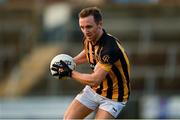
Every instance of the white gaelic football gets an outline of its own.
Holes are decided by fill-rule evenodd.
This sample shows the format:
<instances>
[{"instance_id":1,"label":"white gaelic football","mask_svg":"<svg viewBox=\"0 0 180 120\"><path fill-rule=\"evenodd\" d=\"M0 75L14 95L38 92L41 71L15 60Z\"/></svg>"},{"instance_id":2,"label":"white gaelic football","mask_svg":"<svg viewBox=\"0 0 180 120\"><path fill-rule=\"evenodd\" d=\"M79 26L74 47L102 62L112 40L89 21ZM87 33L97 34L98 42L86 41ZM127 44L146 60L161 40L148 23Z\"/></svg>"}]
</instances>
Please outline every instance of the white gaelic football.
<instances>
[{"instance_id":1,"label":"white gaelic football","mask_svg":"<svg viewBox=\"0 0 180 120\"><path fill-rule=\"evenodd\" d=\"M51 70L53 64L57 62L60 62L60 60L64 61L69 67L70 69L74 70L76 66L75 62L74 62L72 57L70 55L64 54L60 54L56 56L51 60L50 66L50 70L52 75L57 72L54 72L56 71ZM58 77L57 76L57 78L58 78Z\"/></svg>"}]
</instances>

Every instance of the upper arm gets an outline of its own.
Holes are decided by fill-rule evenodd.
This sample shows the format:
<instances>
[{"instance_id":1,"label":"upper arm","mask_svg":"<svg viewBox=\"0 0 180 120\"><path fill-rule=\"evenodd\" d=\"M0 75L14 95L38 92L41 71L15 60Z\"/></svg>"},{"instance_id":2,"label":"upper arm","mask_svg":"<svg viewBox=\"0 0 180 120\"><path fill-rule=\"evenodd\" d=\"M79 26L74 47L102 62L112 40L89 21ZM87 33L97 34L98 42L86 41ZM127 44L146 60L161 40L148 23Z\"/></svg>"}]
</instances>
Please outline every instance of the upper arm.
<instances>
[{"instance_id":1,"label":"upper arm","mask_svg":"<svg viewBox=\"0 0 180 120\"><path fill-rule=\"evenodd\" d=\"M108 70L104 69L101 65L100 67L100 64L97 64L95 67L94 72L92 74L96 80L98 80L99 85L104 78L105 78L108 73Z\"/></svg>"}]
</instances>

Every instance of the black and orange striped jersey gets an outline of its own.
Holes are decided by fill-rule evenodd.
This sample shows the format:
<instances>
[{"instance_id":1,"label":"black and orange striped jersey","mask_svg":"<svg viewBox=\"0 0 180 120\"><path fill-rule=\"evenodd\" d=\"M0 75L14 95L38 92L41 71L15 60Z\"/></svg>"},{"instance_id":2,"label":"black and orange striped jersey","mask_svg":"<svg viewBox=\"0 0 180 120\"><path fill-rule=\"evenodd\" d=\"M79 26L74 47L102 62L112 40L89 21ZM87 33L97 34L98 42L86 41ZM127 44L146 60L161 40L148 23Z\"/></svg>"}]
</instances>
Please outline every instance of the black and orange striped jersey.
<instances>
[{"instance_id":1,"label":"black and orange striped jersey","mask_svg":"<svg viewBox=\"0 0 180 120\"><path fill-rule=\"evenodd\" d=\"M104 29L103 31L103 34L99 40L97 41L95 45L88 41L84 37L84 49L86 53L87 60L91 68L94 69L96 65L98 65L108 72L108 73L105 78L98 87L93 87L94 90L99 94L110 99L121 102L126 101L129 99L130 91L130 82L129 78L130 72L130 66L129 62L128 57L124 49L120 43L118 39L109 34L106 33Z\"/></svg>"}]
</instances>

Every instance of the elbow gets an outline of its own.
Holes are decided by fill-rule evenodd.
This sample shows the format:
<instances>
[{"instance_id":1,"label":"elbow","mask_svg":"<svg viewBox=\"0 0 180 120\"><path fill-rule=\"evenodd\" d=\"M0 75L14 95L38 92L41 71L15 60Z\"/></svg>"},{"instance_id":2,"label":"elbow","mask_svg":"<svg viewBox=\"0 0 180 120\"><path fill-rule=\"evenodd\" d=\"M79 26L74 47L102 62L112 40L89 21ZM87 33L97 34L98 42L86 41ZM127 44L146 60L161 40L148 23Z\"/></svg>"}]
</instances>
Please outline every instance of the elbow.
<instances>
[{"instance_id":1,"label":"elbow","mask_svg":"<svg viewBox=\"0 0 180 120\"><path fill-rule=\"evenodd\" d=\"M94 74L92 74L91 82L91 86L94 87L96 87L100 85L102 81L102 78L99 77Z\"/></svg>"},{"instance_id":2,"label":"elbow","mask_svg":"<svg viewBox=\"0 0 180 120\"><path fill-rule=\"evenodd\" d=\"M94 80L91 85L92 87L96 87L100 85L101 83L101 81L99 80Z\"/></svg>"}]
</instances>

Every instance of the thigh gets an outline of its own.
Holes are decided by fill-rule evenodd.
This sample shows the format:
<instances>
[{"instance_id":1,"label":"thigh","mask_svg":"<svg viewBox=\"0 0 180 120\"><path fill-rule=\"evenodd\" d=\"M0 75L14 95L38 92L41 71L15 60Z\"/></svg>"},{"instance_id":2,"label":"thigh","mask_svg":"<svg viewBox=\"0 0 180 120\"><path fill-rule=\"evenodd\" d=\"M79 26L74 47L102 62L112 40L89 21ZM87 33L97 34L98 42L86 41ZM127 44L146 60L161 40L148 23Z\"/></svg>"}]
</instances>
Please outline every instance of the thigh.
<instances>
[{"instance_id":1,"label":"thigh","mask_svg":"<svg viewBox=\"0 0 180 120\"><path fill-rule=\"evenodd\" d=\"M104 110L100 109L98 109L96 113L95 119L114 119L114 117L108 112Z\"/></svg>"},{"instance_id":2,"label":"thigh","mask_svg":"<svg viewBox=\"0 0 180 120\"><path fill-rule=\"evenodd\" d=\"M83 119L84 118L92 112L93 110L90 109L85 106L78 101L79 100L74 99L66 111L64 117L64 119Z\"/></svg>"},{"instance_id":3,"label":"thigh","mask_svg":"<svg viewBox=\"0 0 180 120\"><path fill-rule=\"evenodd\" d=\"M125 106L126 102L116 102L107 98L102 97L100 96L102 98L100 102L98 113L97 117L99 118L102 115L103 118L111 119L112 118L117 118L119 114L123 108Z\"/></svg>"}]
</instances>

